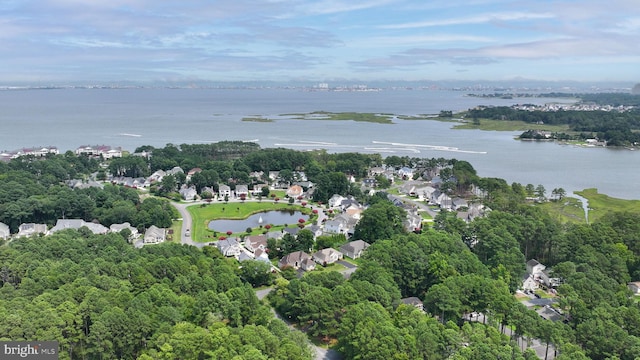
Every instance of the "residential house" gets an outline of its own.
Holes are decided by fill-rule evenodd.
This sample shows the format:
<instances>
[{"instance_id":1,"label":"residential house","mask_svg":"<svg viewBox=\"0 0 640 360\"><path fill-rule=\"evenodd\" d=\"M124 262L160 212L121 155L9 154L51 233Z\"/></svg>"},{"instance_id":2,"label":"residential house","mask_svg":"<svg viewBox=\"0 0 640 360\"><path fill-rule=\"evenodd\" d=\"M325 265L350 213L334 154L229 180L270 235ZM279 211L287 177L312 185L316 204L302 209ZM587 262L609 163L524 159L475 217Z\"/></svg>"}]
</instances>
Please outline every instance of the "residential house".
<instances>
[{"instance_id":1,"label":"residential house","mask_svg":"<svg viewBox=\"0 0 640 360\"><path fill-rule=\"evenodd\" d=\"M275 239L277 240L282 239L283 235L284 234L280 231L270 231L266 233L267 239Z\"/></svg>"},{"instance_id":2,"label":"residential house","mask_svg":"<svg viewBox=\"0 0 640 360\"><path fill-rule=\"evenodd\" d=\"M373 188L376 187L377 183L377 181L373 178L365 178L364 180L363 178L362 185L365 187Z\"/></svg>"},{"instance_id":3,"label":"residential house","mask_svg":"<svg viewBox=\"0 0 640 360\"><path fill-rule=\"evenodd\" d=\"M253 187L251 191L251 194L254 196L261 194L262 192L263 187L269 187L269 185L264 183L255 183L257 184L253 184Z\"/></svg>"},{"instance_id":4,"label":"residential house","mask_svg":"<svg viewBox=\"0 0 640 360\"><path fill-rule=\"evenodd\" d=\"M527 273L534 276L538 275L547 268L546 267L546 266L540 263L536 260L534 259L530 259L532 260L527 261L526 266Z\"/></svg>"},{"instance_id":5,"label":"residential house","mask_svg":"<svg viewBox=\"0 0 640 360\"><path fill-rule=\"evenodd\" d=\"M92 146L86 145L88 146L81 146L75 150L75 154L79 156L100 157L105 159L109 159L117 157L122 157L122 149L119 147L114 148L110 146L104 145L100 145Z\"/></svg>"},{"instance_id":6,"label":"residential house","mask_svg":"<svg viewBox=\"0 0 640 360\"><path fill-rule=\"evenodd\" d=\"M85 189L94 187L96 188L103 189L104 185L96 181L92 180L90 180L86 182L84 180L80 179L73 179L65 181L66 185L73 189Z\"/></svg>"},{"instance_id":7,"label":"residential house","mask_svg":"<svg viewBox=\"0 0 640 360\"><path fill-rule=\"evenodd\" d=\"M239 243L235 238L229 238L217 241L216 245L217 249L225 256L228 257L239 256L243 252Z\"/></svg>"},{"instance_id":8,"label":"residential house","mask_svg":"<svg viewBox=\"0 0 640 360\"><path fill-rule=\"evenodd\" d=\"M143 244L157 244L166 241L167 230L163 228L160 228L152 224L145 232L143 239Z\"/></svg>"},{"instance_id":9,"label":"residential house","mask_svg":"<svg viewBox=\"0 0 640 360\"><path fill-rule=\"evenodd\" d=\"M5 224L0 222L0 239L8 239L10 235L10 230L9 226Z\"/></svg>"},{"instance_id":10,"label":"residential house","mask_svg":"<svg viewBox=\"0 0 640 360\"><path fill-rule=\"evenodd\" d=\"M397 172L397 173L400 178L407 179L413 179L414 169L406 167L401 167Z\"/></svg>"},{"instance_id":11,"label":"residential house","mask_svg":"<svg viewBox=\"0 0 640 360\"><path fill-rule=\"evenodd\" d=\"M302 251L297 251L283 257L278 264L281 269L287 267L292 267L295 269L302 269L306 271L310 271L315 269L315 263L310 255Z\"/></svg>"},{"instance_id":12,"label":"residential house","mask_svg":"<svg viewBox=\"0 0 640 360\"><path fill-rule=\"evenodd\" d=\"M58 231L69 229L75 229L77 230L83 227L87 227L92 233L97 234L106 234L109 229L99 223L87 222L81 219L58 219L56 225L49 230L47 234L52 234Z\"/></svg>"},{"instance_id":13,"label":"residential house","mask_svg":"<svg viewBox=\"0 0 640 360\"><path fill-rule=\"evenodd\" d=\"M416 189L417 197L418 195L418 200L423 201L428 201L431 197L431 195L437 190L433 187L428 185Z\"/></svg>"},{"instance_id":14,"label":"residential house","mask_svg":"<svg viewBox=\"0 0 640 360\"><path fill-rule=\"evenodd\" d=\"M157 170L148 177L147 180L149 183L153 183L162 181L163 177L167 175L167 173L163 170Z\"/></svg>"},{"instance_id":15,"label":"residential house","mask_svg":"<svg viewBox=\"0 0 640 360\"><path fill-rule=\"evenodd\" d=\"M318 251L312 255L313 260L317 263L324 266L334 263L343 258L343 254L340 252L332 248L327 248Z\"/></svg>"},{"instance_id":16,"label":"residential house","mask_svg":"<svg viewBox=\"0 0 640 360\"><path fill-rule=\"evenodd\" d=\"M236 185L235 192L235 194L237 198L240 198L244 197L245 199L249 197L249 193L248 186L243 184L239 184L241 185Z\"/></svg>"},{"instance_id":17,"label":"residential house","mask_svg":"<svg viewBox=\"0 0 640 360\"><path fill-rule=\"evenodd\" d=\"M361 206L353 204L350 205L350 206L344 209L344 214L354 219L359 220L361 217L363 210Z\"/></svg>"},{"instance_id":18,"label":"residential house","mask_svg":"<svg viewBox=\"0 0 640 360\"><path fill-rule=\"evenodd\" d=\"M347 224L343 217L336 217L336 218L329 220L324 223L324 232L330 234L339 234L344 233Z\"/></svg>"},{"instance_id":19,"label":"residential house","mask_svg":"<svg viewBox=\"0 0 640 360\"><path fill-rule=\"evenodd\" d=\"M220 184L218 190L218 194L219 198L230 197L231 195L231 190L230 186L224 184Z\"/></svg>"},{"instance_id":20,"label":"residential house","mask_svg":"<svg viewBox=\"0 0 640 360\"><path fill-rule=\"evenodd\" d=\"M20 237L28 237L37 234L47 234L47 225L45 224L27 223L23 223L19 225L19 230L17 236ZM2 227L0 224L0 228ZM0 232L1 234L1 229Z\"/></svg>"},{"instance_id":21,"label":"residential house","mask_svg":"<svg viewBox=\"0 0 640 360\"><path fill-rule=\"evenodd\" d=\"M431 185L436 188L439 188L443 182L440 176L434 176L430 181Z\"/></svg>"},{"instance_id":22,"label":"residential house","mask_svg":"<svg viewBox=\"0 0 640 360\"><path fill-rule=\"evenodd\" d=\"M184 184L180 187L179 193L182 198L187 201L192 201L196 198L197 194L196 187L192 185L193 186L188 186Z\"/></svg>"},{"instance_id":23,"label":"residential house","mask_svg":"<svg viewBox=\"0 0 640 360\"><path fill-rule=\"evenodd\" d=\"M419 310L424 312L424 307L423 303L419 298L415 297L409 297L407 298L403 298L402 297L401 302L406 305L413 306Z\"/></svg>"},{"instance_id":24,"label":"residential house","mask_svg":"<svg viewBox=\"0 0 640 360\"><path fill-rule=\"evenodd\" d=\"M468 208L468 203L465 199L459 198L456 198L452 199L452 208L453 210L457 210L461 208Z\"/></svg>"},{"instance_id":25,"label":"residential house","mask_svg":"<svg viewBox=\"0 0 640 360\"><path fill-rule=\"evenodd\" d=\"M109 227L109 231L113 233L118 233L125 229L129 229L131 236L130 234L129 240L136 239L139 235L138 229L134 227L128 222L125 222L121 224L113 224Z\"/></svg>"},{"instance_id":26,"label":"residential house","mask_svg":"<svg viewBox=\"0 0 640 360\"><path fill-rule=\"evenodd\" d=\"M183 173L184 175L184 171L181 167L177 166L171 169L166 171L166 175L175 175L179 173Z\"/></svg>"},{"instance_id":27,"label":"residential house","mask_svg":"<svg viewBox=\"0 0 640 360\"><path fill-rule=\"evenodd\" d=\"M215 190L211 187L206 186L202 188L200 194L201 196L206 193L210 194L212 196L216 195L215 194Z\"/></svg>"},{"instance_id":28,"label":"residential house","mask_svg":"<svg viewBox=\"0 0 640 360\"><path fill-rule=\"evenodd\" d=\"M258 181L262 181L263 180L264 172L262 171L253 171L249 173L249 177Z\"/></svg>"},{"instance_id":29,"label":"residential house","mask_svg":"<svg viewBox=\"0 0 640 360\"><path fill-rule=\"evenodd\" d=\"M283 231L283 235L288 233L289 234L295 237L296 237L298 233L301 229L298 227L287 227L282 230Z\"/></svg>"},{"instance_id":30,"label":"residential house","mask_svg":"<svg viewBox=\"0 0 640 360\"><path fill-rule=\"evenodd\" d=\"M345 198L343 196L336 194L334 194L328 201L329 208L330 207L336 207L340 206L342 202Z\"/></svg>"},{"instance_id":31,"label":"residential house","mask_svg":"<svg viewBox=\"0 0 640 360\"><path fill-rule=\"evenodd\" d=\"M544 269L539 275L539 281L543 283L546 287L550 288L554 288L558 287L562 283L561 279L556 277L552 277L551 273L551 269Z\"/></svg>"},{"instance_id":32,"label":"residential house","mask_svg":"<svg viewBox=\"0 0 640 360\"><path fill-rule=\"evenodd\" d=\"M280 171L269 171L268 174L268 178L273 182L277 181L278 180Z\"/></svg>"},{"instance_id":33,"label":"residential house","mask_svg":"<svg viewBox=\"0 0 640 360\"><path fill-rule=\"evenodd\" d=\"M527 273L524 278L522 288L526 290L532 290L536 289L541 281L541 277L543 272L546 268L545 266L541 264L535 259L532 259L526 262L526 269Z\"/></svg>"},{"instance_id":34,"label":"residential house","mask_svg":"<svg viewBox=\"0 0 640 360\"><path fill-rule=\"evenodd\" d=\"M303 181L298 181L294 183L294 185L298 185L300 186L306 191L305 189L310 189L314 187L314 184L310 181L307 180Z\"/></svg>"},{"instance_id":35,"label":"residential house","mask_svg":"<svg viewBox=\"0 0 640 360\"><path fill-rule=\"evenodd\" d=\"M313 233L314 239L322 235L323 231L322 227L317 225L308 225L308 226L304 228L307 229Z\"/></svg>"},{"instance_id":36,"label":"residential house","mask_svg":"<svg viewBox=\"0 0 640 360\"><path fill-rule=\"evenodd\" d=\"M303 188L299 185L292 185L287 189L286 194L288 197L296 199L304 193Z\"/></svg>"},{"instance_id":37,"label":"residential house","mask_svg":"<svg viewBox=\"0 0 640 360\"><path fill-rule=\"evenodd\" d=\"M193 176L194 175L198 173L202 172L202 169L197 167L188 171L186 177L186 182L189 182Z\"/></svg>"},{"instance_id":38,"label":"residential house","mask_svg":"<svg viewBox=\"0 0 640 360\"><path fill-rule=\"evenodd\" d=\"M404 229L408 232L411 232L418 231L423 228L422 227L422 217L416 212L407 212L406 218L403 222Z\"/></svg>"},{"instance_id":39,"label":"residential house","mask_svg":"<svg viewBox=\"0 0 640 360\"><path fill-rule=\"evenodd\" d=\"M629 282L627 285L628 288L632 291L634 295L640 295L640 281L637 281L633 282Z\"/></svg>"},{"instance_id":40,"label":"residential house","mask_svg":"<svg viewBox=\"0 0 640 360\"><path fill-rule=\"evenodd\" d=\"M244 242L244 244L245 248L249 250L250 252L255 253L258 249L265 250L266 250L267 246L267 237L264 233L259 235L252 235L245 237Z\"/></svg>"},{"instance_id":41,"label":"residential house","mask_svg":"<svg viewBox=\"0 0 640 360\"><path fill-rule=\"evenodd\" d=\"M254 254L254 260L261 261L265 262L271 265L271 262L268 256L268 253L264 250L258 249Z\"/></svg>"},{"instance_id":42,"label":"residential house","mask_svg":"<svg viewBox=\"0 0 640 360\"><path fill-rule=\"evenodd\" d=\"M348 196L350 197L345 198L341 201L339 205L342 210L343 211L344 211L348 208L354 206L352 207L362 208L362 205L352 196Z\"/></svg>"},{"instance_id":43,"label":"residential house","mask_svg":"<svg viewBox=\"0 0 640 360\"><path fill-rule=\"evenodd\" d=\"M359 258L362 254L370 245L362 240L356 240L348 243L340 247L339 251L346 256L355 259Z\"/></svg>"},{"instance_id":44,"label":"residential house","mask_svg":"<svg viewBox=\"0 0 640 360\"><path fill-rule=\"evenodd\" d=\"M385 174L385 168L381 167L373 167L368 170L368 176L372 178L375 178L376 176Z\"/></svg>"}]
</instances>

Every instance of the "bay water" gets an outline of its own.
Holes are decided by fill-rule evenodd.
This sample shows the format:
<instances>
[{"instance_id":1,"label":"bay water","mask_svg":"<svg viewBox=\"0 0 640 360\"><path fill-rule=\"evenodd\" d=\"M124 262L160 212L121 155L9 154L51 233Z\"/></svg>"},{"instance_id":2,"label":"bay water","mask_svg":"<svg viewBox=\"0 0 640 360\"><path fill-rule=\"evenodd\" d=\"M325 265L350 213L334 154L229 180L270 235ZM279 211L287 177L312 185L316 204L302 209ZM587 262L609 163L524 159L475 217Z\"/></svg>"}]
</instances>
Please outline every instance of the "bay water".
<instances>
[{"instance_id":1,"label":"bay water","mask_svg":"<svg viewBox=\"0 0 640 360\"><path fill-rule=\"evenodd\" d=\"M169 143L176 144L207 143L225 140L255 141L262 147L282 147L304 150L324 148L329 152L363 152L414 157L443 157L470 161L480 176L502 178L510 182L542 184L550 195L552 189L562 187L570 194L574 191L594 187L601 193L624 199L640 199L640 152L623 149L588 148L545 142L514 141L518 133L452 129L453 123L424 120L394 120L394 125L349 121L297 120L285 114L304 114L316 111L380 113L402 115L436 114L443 110L460 111L479 105L509 105L517 103L540 103L566 101L562 99L534 98L506 99L469 97L465 91L438 90L308 91L275 88L241 89L136 88L132 89L84 89L0 90L0 150L15 150L25 147L57 146L61 151L73 150L82 145L112 145L131 151L142 145L164 146ZM246 117L259 117L274 119L270 122L241 121Z\"/></svg>"}]
</instances>

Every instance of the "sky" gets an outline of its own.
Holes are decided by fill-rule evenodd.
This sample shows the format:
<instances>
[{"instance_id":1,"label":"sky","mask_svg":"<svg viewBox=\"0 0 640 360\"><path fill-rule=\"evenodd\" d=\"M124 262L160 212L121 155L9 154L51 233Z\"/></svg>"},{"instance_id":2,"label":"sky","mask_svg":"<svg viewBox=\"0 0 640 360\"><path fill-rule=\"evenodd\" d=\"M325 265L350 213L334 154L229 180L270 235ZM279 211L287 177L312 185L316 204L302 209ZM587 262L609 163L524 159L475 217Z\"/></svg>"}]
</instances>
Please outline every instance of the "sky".
<instances>
[{"instance_id":1,"label":"sky","mask_svg":"<svg viewBox=\"0 0 640 360\"><path fill-rule=\"evenodd\" d=\"M0 0L0 84L15 82L132 81L308 81L329 82L346 79L363 81L486 80L535 79L549 81L603 81L640 82L640 0L317 0Z\"/></svg>"}]
</instances>

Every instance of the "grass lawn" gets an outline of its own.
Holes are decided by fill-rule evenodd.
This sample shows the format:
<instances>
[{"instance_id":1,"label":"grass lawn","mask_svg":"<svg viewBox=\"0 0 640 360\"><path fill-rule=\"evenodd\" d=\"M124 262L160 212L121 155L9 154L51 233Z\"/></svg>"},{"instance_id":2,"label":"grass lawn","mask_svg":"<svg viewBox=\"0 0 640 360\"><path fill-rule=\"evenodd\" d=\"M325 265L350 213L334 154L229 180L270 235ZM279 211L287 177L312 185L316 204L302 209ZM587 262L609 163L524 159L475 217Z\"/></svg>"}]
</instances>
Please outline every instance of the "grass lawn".
<instances>
[{"instance_id":1,"label":"grass lawn","mask_svg":"<svg viewBox=\"0 0 640 360\"><path fill-rule=\"evenodd\" d=\"M536 289L534 292L542 298L554 298L554 296L540 289Z\"/></svg>"},{"instance_id":2,"label":"grass lawn","mask_svg":"<svg viewBox=\"0 0 640 360\"><path fill-rule=\"evenodd\" d=\"M509 121L485 119L480 119L480 125L475 125L472 121L457 124L452 128L457 129L478 129L488 131L524 131L532 129L533 130L542 130L554 132L568 132L568 126L564 125L557 125L535 124L527 123L520 121Z\"/></svg>"},{"instance_id":3,"label":"grass lawn","mask_svg":"<svg viewBox=\"0 0 640 360\"><path fill-rule=\"evenodd\" d=\"M566 197L559 201L552 201L536 204L536 206L542 207L563 224L568 223L586 223L586 219L582 202L578 199L570 197Z\"/></svg>"},{"instance_id":4,"label":"grass lawn","mask_svg":"<svg viewBox=\"0 0 640 360\"><path fill-rule=\"evenodd\" d=\"M177 221L173 221L172 224L171 228L173 231L173 235L172 242L179 243L181 243L181 236L182 236L181 232L183 220L177 220Z\"/></svg>"},{"instance_id":5,"label":"grass lawn","mask_svg":"<svg viewBox=\"0 0 640 360\"><path fill-rule=\"evenodd\" d=\"M575 192L577 194L587 199L589 206L589 222L592 223L604 215L610 212L629 212L640 213L640 200L629 200L614 198L604 194L599 194L595 188L591 188Z\"/></svg>"},{"instance_id":6,"label":"grass lawn","mask_svg":"<svg viewBox=\"0 0 640 360\"><path fill-rule=\"evenodd\" d=\"M228 203L213 203L205 206L195 205L187 208L192 217L192 224L191 235L194 241L204 242L213 241L213 231L208 229L208 222L215 219L244 219L253 214L266 211L282 209L291 209L298 210L304 213L311 214L311 209L307 207L303 207L299 205L290 205L285 201L282 200L277 203L272 201L254 202L248 202L242 203L238 202ZM271 231L277 230L282 227L274 226ZM231 236L236 236L240 234L234 234Z\"/></svg>"}]
</instances>

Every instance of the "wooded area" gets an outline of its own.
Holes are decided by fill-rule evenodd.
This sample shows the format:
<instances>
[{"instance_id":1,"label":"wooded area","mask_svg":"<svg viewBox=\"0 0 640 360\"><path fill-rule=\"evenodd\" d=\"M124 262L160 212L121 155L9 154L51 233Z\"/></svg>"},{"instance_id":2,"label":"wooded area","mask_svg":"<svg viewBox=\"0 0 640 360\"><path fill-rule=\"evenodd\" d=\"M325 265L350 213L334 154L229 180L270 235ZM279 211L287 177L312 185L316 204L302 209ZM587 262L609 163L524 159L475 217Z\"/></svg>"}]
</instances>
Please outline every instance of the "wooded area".
<instances>
[{"instance_id":1,"label":"wooded area","mask_svg":"<svg viewBox=\"0 0 640 360\"><path fill-rule=\"evenodd\" d=\"M507 183L502 179L477 177L470 163L455 160L390 157L383 160L379 155L306 153L282 149L246 149L240 144L233 153L210 149L199 152L168 146L142 162L141 172L147 173L159 166L196 166L236 182L255 170L302 170L319 186L322 201L335 192L354 195L369 205L356 229L358 236L373 243L357 262L358 268L348 280L335 271L321 270L298 277L277 277L268 303L318 343L328 344L349 359L537 359L531 350L523 350L532 338L558 351L556 359L634 359L640 357L640 307L626 283L640 278L640 214L612 213L591 224L563 224L527 200L534 187ZM61 343L60 359L309 359L314 356L305 336L275 319L267 304L258 300L252 287L273 282L272 276L261 277L265 270L250 263L243 267L234 259L224 259L214 247L202 248L167 243L135 249L119 234L96 235L69 229L52 235L15 239L0 246L0 340L56 340ZM85 177L100 170L96 161L68 155L19 159L0 165L0 220L14 227L22 221L48 222L65 215L108 223L126 220L142 227L172 219L166 200L154 198L140 200L135 190L109 184L102 189L70 189L63 181ZM463 192L473 185L484 191L482 201L494 211L469 223L444 210L436 217L433 226L416 235L394 225L402 213L381 194L370 197L347 182L345 174L362 177L370 167L386 164L444 170L448 192ZM546 265L561 283L557 288L557 308L564 316L558 321L545 320L524 306L513 294L522 284L526 261L532 258ZM400 300L415 296L424 302L424 313ZM473 312L486 315L483 321L465 322ZM111 161L127 171L126 159ZM320 239L336 246L339 239ZM509 328L510 337L501 333Z\"/></svg>"}]
</instances>

